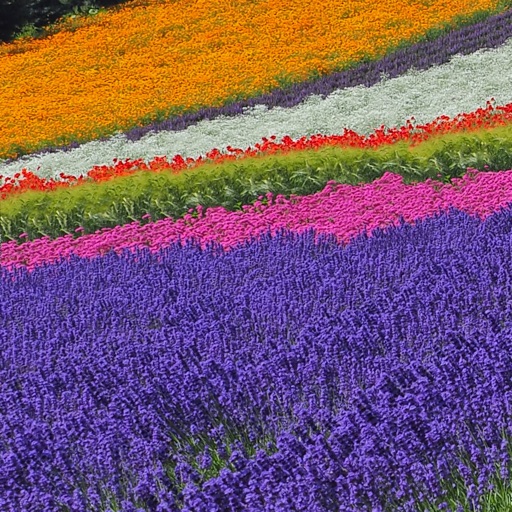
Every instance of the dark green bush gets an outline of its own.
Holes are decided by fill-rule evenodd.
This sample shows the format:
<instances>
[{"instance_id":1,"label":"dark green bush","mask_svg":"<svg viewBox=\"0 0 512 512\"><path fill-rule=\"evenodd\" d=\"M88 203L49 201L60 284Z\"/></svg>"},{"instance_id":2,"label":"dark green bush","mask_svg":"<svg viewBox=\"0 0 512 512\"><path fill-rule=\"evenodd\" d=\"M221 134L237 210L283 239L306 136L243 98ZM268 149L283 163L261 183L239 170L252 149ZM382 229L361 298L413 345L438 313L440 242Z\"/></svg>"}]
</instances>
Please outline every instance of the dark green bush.
<instances>
[{"instance_id":1,"label":"dark green bush","mask_svg":"<svg viewBox=\"0 0 512 512\"><path fill-rule=\"evenodd\" d=\"M127 0L0 0L0 42L8 42L12 40L19 34L36 36L40 35L44 35L43 27L50 25L68 14L87 14L93 9L111 7L125 2Z\"/></svg>"},{"instance_id":2,"label":"dark green bush","mask_svg":"<svg viewBox=\"0 0 512 512\"><path fill-rule=\"evenodd\" d=\"M19 30L20 30L25 23L27 8L25 0L0 0L0 41L7 41Z\"/></svg>"}]
</instances>

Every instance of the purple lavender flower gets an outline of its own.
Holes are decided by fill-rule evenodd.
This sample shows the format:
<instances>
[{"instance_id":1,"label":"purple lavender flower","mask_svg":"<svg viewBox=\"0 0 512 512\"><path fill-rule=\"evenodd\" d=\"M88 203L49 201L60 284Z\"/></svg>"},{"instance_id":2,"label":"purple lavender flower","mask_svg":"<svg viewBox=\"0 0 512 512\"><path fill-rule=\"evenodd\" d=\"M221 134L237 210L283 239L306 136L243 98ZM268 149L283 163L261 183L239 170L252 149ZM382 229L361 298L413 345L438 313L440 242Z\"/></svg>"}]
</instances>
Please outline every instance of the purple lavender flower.
<instances>
[{"instance_id":1,"label":"purple lavender flower","mask_svg":"<svg viewBox=\"0 0 512 512\"><path fill-rule=\"evenodd\" d=\"M76 258L33 270L0 271L0 509L5 510L101 510L114 504L124 510L265 510L387 510L392 503L400 510L412 510L419 499L448 502L450 492L440 484L456 473L465 481L473 502L488 486L495 464L510 464L504 434L509 435L512 371L510 277L510 243L512 209L508 208L483 220L455 211L359 237L345 247L314 233L268 235L226 252L212 244L204 251L195 242L170 247L155 255L145 250L87 260Z\"/></svg>"}]
</instances>

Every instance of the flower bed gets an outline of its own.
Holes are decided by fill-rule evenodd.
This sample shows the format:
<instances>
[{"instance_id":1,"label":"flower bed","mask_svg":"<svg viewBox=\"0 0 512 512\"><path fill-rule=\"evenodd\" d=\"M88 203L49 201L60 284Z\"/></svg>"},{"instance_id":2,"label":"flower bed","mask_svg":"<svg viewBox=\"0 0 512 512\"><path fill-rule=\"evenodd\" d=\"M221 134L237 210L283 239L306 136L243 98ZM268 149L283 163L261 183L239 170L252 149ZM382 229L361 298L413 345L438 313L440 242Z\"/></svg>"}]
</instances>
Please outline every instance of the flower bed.
<instances>
[{"instance_id":1,"label":"flower bed","mask_svg":"<svg viewBox=\"0 0 512 512\"><path fill-rule=\"evenodd\" d=\"M7 444L0 467L0 505L7 511L15 502L28 511L44 502L46 510L106 510L109 500L125 511L141 509L175 511L275 510L285 505L289 510L383 510L385 504L411 511L421 495L439 504L458 498L449 484L458 473L469 488L467 498L474 501L501 463L504 478L510 461L505 444L510 435L511 330L509 293L511 209L483 221L457 211L355 240L345 248L333 240L316 241L312 233L296 235L283 233L229 251L176 244L152 256L149 251L91 259L78 258L33 270L1 271L2 356L0 372L1 436ZM472 484L471 472L479 475L477 486Z\"/></svg>"},{"instance_id":2,"label":"flower bed","mask_svg":"<svg viewBox=\"0 0 512 512\"><path fill-rule=\"evenodd\" d=\"M511 326L512 126L510 122L510 3L475 0L470 8L461 2L325 3L325 9L309 8L303 2L138 0L49 37L0 47L0 155L13 158L1 162L0 242L0 510L11 512L269 512L273 511L488 512L508 510L512 494L512 367ZM316 130L316 122L334 127L337 108L343 123L361 121L362 130ZM395 128L388 129L367 111L351 108L372 101ZM21 172L26 162L59 162L67 163L44 176L48 168ZM221 145L205 138L222 126ZM168 142L184 137L183 152ZM92 147L99 162L87 164ZM434 18L446 21L432 32ZM127 146L141 152L126 156Z\"/></svg>"},{"instance_id":3,"label":"flower bed","mask_svg":"<svg viewBox=\"0 0 512 512\"><path fill-rule=\"evenodd\" d=\"M0 119L0 158L8 158L49 146L89 140L162 118L269 92L279 86L337 70L358 61L364 56L373 57L382 56L389 48L408 41L414 42L429 30L445 25L454 26L456 17L467 17L483 11L492 12L502 4L495 0L473 0L470 7L464 0L432 0L427 9L403 0L394 0L381 8L355 1L339 5L337 1L326 2L320 10L299 0L289 0L280 5L268 0L234 3L229 0L213 0L199 3L149 2L146 6L134 2L101 17L98 23L85 26L75 31L64 31L47 38L33 41L25 48L16 48L17 53L9 53L10 46L6 45L0 64L0 102L5 113ZM357 31L351 30L354 23L359 27Z\"/></svg>"}]
</instances>

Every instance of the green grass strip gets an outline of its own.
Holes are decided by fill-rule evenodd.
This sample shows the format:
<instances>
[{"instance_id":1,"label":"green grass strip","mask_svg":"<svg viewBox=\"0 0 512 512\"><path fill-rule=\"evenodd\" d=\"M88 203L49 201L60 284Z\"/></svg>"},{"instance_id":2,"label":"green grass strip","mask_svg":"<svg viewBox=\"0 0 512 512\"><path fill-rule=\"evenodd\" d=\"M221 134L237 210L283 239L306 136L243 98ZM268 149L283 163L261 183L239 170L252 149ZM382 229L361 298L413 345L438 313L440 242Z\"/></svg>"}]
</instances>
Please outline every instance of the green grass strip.
<instances>
[{"instance_id":1,"label":"green grass strip","mask_svg":"<svg viewBox=\"0 0 512 512\"><path fill-rule=\"evenodd\" d=\"M141 219L148 212L154 220L171 217L176 220L198 205L205 207L223 206L228 210L236 210L269 192L286 196L312 194L323 189L329 180L347 184L369 183L379 178L387 171L402 175L406 183L423 181L429 178L447 181L453 178L463 176L469 167L481 170L507 170L512 168L512 125L486 130L446 135L434 138L412 148L405 141L376 149L349 149L330 147L272 155L264 155L220 163L211 163L176 174L165 172L138 171L131 175L99 183L95 182L53 191L31 191L8 197L0 202L0 242L18 240L20 234L26 233L29 240L45 236L53 238L73 233L81 225L86 233L92 233L102 228L110 228Z\"/></svg>"}]
</instances>

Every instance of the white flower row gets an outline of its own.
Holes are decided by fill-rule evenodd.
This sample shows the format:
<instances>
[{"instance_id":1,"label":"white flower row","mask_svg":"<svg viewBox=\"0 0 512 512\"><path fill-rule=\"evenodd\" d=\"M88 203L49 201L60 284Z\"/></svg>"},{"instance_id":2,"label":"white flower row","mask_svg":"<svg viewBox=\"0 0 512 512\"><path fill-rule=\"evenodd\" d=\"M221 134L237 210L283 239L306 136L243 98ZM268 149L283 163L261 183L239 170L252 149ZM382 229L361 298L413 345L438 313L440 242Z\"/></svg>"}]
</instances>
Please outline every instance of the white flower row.
<instances>
[{"instance_id":1,"label":"white flower row","mask_svg":"<svg viewBox=\"0 0 512 512\"><path fill-rule=\"evenodd\" d=\"M142 158L147 162L158 156L167 156L169 162L176 153L185 158L203 156L214 148L224 151L228 145L244 150L273 135L280 139L287 134L294 139L319 133L326 135L341 134L345 127L366 135L382 125L387 127L402 126L414 115L417 123L426 123L441 115L454 116L462 112L470 112L482 107L493 97L498 105L512 102L512 38L505 45L495 50L484 49L467 56L454 56L449 63L423 71L411 70L401 77L383 80L370 88L360 86L336 91L323 100L320 96L311 96L301 104L291 108L268 108L262 105L246 109L243 115L203 121L180 132L168 131L148 134L136 142L130 142L123 134L118 134L103 142L95 141L85 144L74 150L33 156L27 155L13 162L0 164L0 176L11 176L25 168L43 177L57 178L60 172L76 176L86 174L94 165L112 165L114 157L121 160Z\"/></svg>"}]
</instances>

